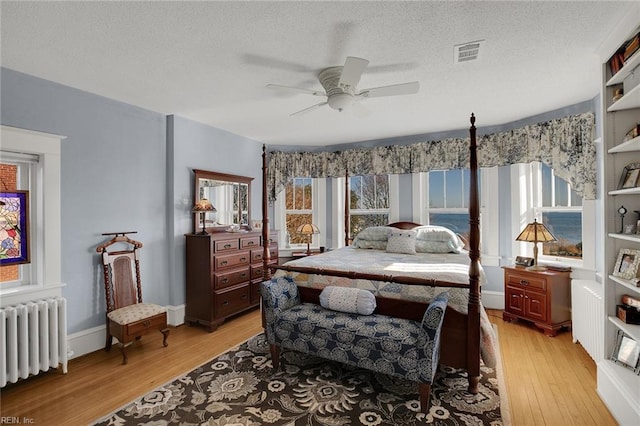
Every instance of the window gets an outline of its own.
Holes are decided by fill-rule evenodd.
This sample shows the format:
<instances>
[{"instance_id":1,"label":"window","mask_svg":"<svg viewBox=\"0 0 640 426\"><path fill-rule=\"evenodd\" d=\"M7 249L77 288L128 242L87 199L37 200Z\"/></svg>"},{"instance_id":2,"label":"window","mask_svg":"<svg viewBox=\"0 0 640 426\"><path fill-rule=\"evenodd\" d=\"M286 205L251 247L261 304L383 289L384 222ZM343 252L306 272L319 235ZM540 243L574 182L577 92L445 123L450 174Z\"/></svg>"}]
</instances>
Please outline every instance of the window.
<instances>
[{"instance_id":1,"label":"window","mask_svg":"<svg viewBox=\"0 0 640 426\"><path fill-rule=\"evenodd\" d=\"M28 202L31 206L36 205L35 201L37 196L33 189L32 180L36 175L39 157L35 155L22 154L5 151L2 151L2 160L0 163L0 188L5 191L22 190L30 190ZM31 283L32 279L32 272L38 259L32 258L29 263L17 265L7 265L0 267L0 288L9 288ZM37 228L33 225L29 232L29 237L32 242L36 240L31 234L32 230ZM31 247L32 252L36 252L35 247ZM33 224L33 217L28 221Z\"/></svg>"},{"instance_id":2,"label":"window","mask_svg":"<svg viewBox=\"0 0 640 426\"><path fill-rule=\"evenodd\" d=\"M354 176L349 178L349 228L351 238L355 237L361 230L371 226L381 226L389 223L390 215L390 200L389 198L390 178L388 174L382 175Z\"/></svg>"},{"instance_id":3,"label":"window","mask_svg":"<svg viewBox=\"0 0 640 426\"><path fill-rule=\"evenodd\" d=\"M299 226L307 223L314 223L313 212L313 202L314 192L311 178L295 178L289 182L285 188L285 222L290 244L306 244L308 241L308 236L297 234L297 230Z\"/></svg>"},{"instance_id":4,"label":"window","mask_svg":"<svg viewBox=\"0 0 640 426\"><path fill-rule=\"evenodd\" d=\"M61 234L60 171L60 156L62 136L55 135L4 126L0 126L1 131L2 149L0 153L0 163L7 164L23 163L28 166L18 166L19 189L29 189L30 228L31 232L30 241L31 264L21 266L19 283L0 285L0 306L6 306L41 298L62 296L61 259L61 251L60 246ZM14 155L18 152L26 154Z\"/></svg>"},{"instance_id":5,"label":"window","mask_svg":"<svg viewBox=\"0 0 640 426\"><path fill-rule=\"evenodd\" d=\"M542 204L539 210L543 222L559 241L542 244L542 254L559 257L582 258L582 199L571 187L569 183L556 176L550 167L541 163L535 163L534 168L539 168Z\"/></svg>"},{"instance_id":6,"label":"window","mask_svg":"<svg viewBox=\"0 0 640 426\"><path fill-rule=\"evenodd\" d=\"M434 171L428 172L428 210L429 224L443 226L448 228L468 239L470 227L469 222L469 191L470 169L458 170ZM481 186L480 178L478 184L479 190Z\"/></svg>"}]
</instances>

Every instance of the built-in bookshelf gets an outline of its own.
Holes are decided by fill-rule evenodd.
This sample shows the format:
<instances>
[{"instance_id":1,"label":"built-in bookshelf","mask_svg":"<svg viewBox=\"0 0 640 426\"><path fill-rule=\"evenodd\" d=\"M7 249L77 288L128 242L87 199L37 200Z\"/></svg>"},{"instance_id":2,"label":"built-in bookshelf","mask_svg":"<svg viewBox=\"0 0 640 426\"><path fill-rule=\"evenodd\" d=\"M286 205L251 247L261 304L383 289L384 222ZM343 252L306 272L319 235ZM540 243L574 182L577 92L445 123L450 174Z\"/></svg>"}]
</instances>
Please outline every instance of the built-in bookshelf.
<instances>
[{"instance_id":1,"label":"built-in bookshelf","mask_svg":"<svg viewBox=\"0 0 640 426\"><path fill-rule=\"evenodd\" d=\"M640 119L640 85L635 73L640 73L640 50L631 48L640 31L640 6L612 32L607 51L602 50L602 88L601 92L602 138L606 152L603 156L602 183L604 187L603 206L604 250L603 311L604 333L603 358L598 363L598 392L620 424L640 424L640 377L632 367L621 362L618 350L620 336L625 336L640 345L640 325L630 324L617 316L617 306L621 304L622 295L628 295L640 299L640 289L636 278L621 277L620 256L630 250L636 261L640 260L640 231L636 225L640 218L640 185L640 178L635 178L636 182L629 184L626 179L627 173L640 163L640 135L636 134ZM618 211L623 205L627 211L626 218Z\"/></svg>"}]
</instances>

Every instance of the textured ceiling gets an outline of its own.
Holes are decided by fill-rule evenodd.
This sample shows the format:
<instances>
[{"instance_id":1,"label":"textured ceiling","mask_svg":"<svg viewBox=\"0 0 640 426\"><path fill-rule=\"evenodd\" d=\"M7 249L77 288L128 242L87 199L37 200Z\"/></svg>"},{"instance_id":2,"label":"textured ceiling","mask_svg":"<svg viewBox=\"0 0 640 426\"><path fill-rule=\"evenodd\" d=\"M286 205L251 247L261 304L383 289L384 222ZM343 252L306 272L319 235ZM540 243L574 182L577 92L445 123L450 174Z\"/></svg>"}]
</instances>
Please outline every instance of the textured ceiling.
<instances>
[{"instance_id":1,"label":"textured ceiling","mask_svg":"<svg viewBox=\"0 0 640 426\"><path fill-rule=\"evenodd\" d=\"M52 2L1 2L1 66L165 114L175 114L269 144L325 145L467 128L469 113L475 112L480 126L497 125L591 99L599 92L600 68L596 50L634 2L379 2L264 2ZM323 68L343 64L347 55L370 60L358 87L365 88L418 80L421 86L418 95L364 99L368 116L324 107L296 117L288 115L323 100L319 97L265 88L268 83L322 89L316 76ZM479 61L454 65L453 45L485 39Z\"/></svg>"}]
</instances>

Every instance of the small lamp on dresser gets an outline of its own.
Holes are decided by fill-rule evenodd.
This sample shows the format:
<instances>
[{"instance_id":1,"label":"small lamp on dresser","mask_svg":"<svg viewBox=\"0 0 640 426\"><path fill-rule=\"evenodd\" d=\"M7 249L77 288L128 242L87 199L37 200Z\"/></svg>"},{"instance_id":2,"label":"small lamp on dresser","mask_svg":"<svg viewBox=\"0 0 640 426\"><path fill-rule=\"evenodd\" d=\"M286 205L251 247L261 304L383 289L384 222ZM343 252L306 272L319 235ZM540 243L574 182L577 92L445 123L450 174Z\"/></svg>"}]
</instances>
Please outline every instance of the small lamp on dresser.
<instances>
[{"instance_id":1,"label":"small lamp on dresser","mask_svg":"<svg viewBox=\"0 0 640 426\"><path fill-rule=\"evenodd\" d=\"M207 198L202 198L197 201L192 210L192 213L200 213L200 220L202 224L202 230L199 234L203 235L207 234L205 227L205 214L208 212L216 212L216 209Z\"/></svg>"},{"instance_id":2,"label":"small lamp on dresser","mask_svg":"<svg viewBox=\"0 0 640 426\"><path fill-rule=\"evenodd\" d=\"M534 261L533 265L527 268L528 270L539 271L543 271L547 269L545 266L538 265L538 248L537 246L538 242L554 242L558 240L548 229L543 223L538 223L535 218L533 223L529 223L516 239L516 241L534 242Z\"/></svg>"}]
</instances>

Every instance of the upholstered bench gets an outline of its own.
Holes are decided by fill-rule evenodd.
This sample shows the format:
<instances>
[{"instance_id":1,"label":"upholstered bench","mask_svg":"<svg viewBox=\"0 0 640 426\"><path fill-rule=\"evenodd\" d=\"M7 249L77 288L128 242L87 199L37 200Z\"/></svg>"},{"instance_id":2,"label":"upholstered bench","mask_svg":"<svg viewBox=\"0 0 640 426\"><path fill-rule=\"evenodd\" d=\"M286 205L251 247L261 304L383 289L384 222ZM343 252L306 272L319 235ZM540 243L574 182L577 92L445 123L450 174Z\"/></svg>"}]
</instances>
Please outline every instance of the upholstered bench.
<instances>
[{"instance_id":1,"label":"upholstered bench","mask_svg":"<svg viewBox=\"0 0 640 426\"><path fill-rule=\"evenodd\" d=\"M270 348L274 368L278 368L281 348L297 351L386 374L401 377L419 383L421 411L427 412L431 387L438 367L440 348L440 334L448 299L448 292L440 293L428 306L421 322L387 316L375 313L375 298L372 293L358 289L334 287L324 289L320 297L321 304L334 309L311 303L301 303L298 288L290 277L283 276L261 283L261 289L265 322L265 331Z\"/></svg>"}]
</instances>

